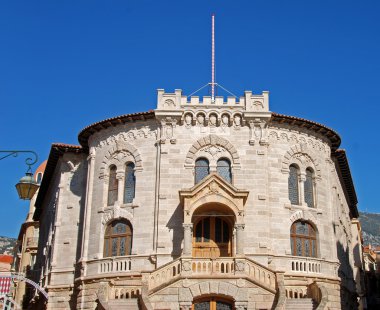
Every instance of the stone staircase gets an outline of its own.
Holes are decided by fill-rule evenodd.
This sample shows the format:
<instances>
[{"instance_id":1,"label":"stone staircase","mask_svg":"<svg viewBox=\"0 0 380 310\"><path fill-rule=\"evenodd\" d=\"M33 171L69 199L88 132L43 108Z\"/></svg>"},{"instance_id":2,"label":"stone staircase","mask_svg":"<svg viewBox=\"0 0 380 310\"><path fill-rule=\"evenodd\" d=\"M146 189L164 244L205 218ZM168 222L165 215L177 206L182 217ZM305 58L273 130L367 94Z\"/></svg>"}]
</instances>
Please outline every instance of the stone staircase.
<instances>
[{"instance_id":1,"label":"stone staircase","mask_svg":"<svg viewBox=\"0 0 380 310\"><path fill-rule=\"evenodd\" d=\"M294 299L286 299L285 308L287 310L315 310L317 307L317 303L311 298L299 298Z\"/></svg>"},{"instance_id":2,"label":"stone staircase","mask_svg":"<svg viewBox=\"0 0 380 310\"><path fill-rule=\"evenodd\" d=\"M139 309L138 299L136 298L131 298L129 299L116 299L110 300L107 302L108 306L108 310L139 310L140 308Z\"/></svg>"}]
</instances>

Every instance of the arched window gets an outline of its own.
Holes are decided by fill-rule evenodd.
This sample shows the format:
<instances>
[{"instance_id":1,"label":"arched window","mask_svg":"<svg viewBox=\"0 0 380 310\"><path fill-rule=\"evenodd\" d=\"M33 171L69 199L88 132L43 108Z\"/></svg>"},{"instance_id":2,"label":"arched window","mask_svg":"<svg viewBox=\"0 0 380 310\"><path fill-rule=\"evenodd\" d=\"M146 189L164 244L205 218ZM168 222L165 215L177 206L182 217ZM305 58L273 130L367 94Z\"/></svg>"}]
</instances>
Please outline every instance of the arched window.
<instances>
[{"instance_id":1,"label":"arched window","mask_svg":"<svg viewBox=\"0 0 380 310\"><path fill-rule=\"evenodd\" d=\"M132 239L132 230L130 225L128 221L124 220L114 220L107 226L104 239L104 257L119 256L131 255Z\"/></svg>"},{"instance_id":2,"label":"arched window","mask_svg":"<svg viewBox=\"0 0 380 310\"><path fill-rule=\"evenodd\" d=\"M219 159L217 163L217 171L218 175L219 175L228 182L232 184L231 162L227 159L223 158L221 159Z\"/></svg>"},{"instance_id":3,"label":"arched window","mask_svg":"<svg viewBox=\"0 0 380 310\"><path fill-rule=\"evenodd\" d=\"M297 256L313 257L317 257L316 231L312 225L307 222L301 221L297 221L292 224L290 232L291 240L291 247L292 255Z\"/></svg>"},{"instance_id":4,"label":"arched window","mask_svg":"<svg viewBox=\"0 0 380 310\"><path fill-rule=\"evenodd\" d=\"M112 165L110 168L109 173L109 177L108 196L108 201L107 205L109 206L114 205L114 204L117 200L118 194L118 181L116 177L116 171L117 169L115 165Z\"/></svg>"},{"instance_id":5,"label":"arched window","mask_svg":"<svg viewBox=\"0 0 380 310\"><path fill-rule=\"evenodd\" d=\"M310 169L312 168L307 168L306 171L306 179L304 185L304 195L306 204L311 208L314 207L314 194L313 175L313 171Z\"/></svg>"},{"instance_id":6,"label":"arched window","mask_svg":"<svg viewBox=\"0 0 380 310\"><path fill-rule=\"evenodd\" d=\"M124 199L124 203L132 203L133 200L135 196L135 190L136 180L134 170L135 166L134 163L128 163L126 166L125 176L125 180Z\"/></svg>"},{"instance_id":7,"label":"arched window","mask_svg":"<svg viewBox=\"0 0 380 310\"><path fill-rule=\"evenodd\" d=\"M198 183L206 177L209 173L209 162L207 159L203 158L200 158L196 160L195 165L195 181L196 185Z\"/></svg>"},{"instance_id":8,"label":"arched window","mask_svg":"<svg viewBox=\"0 0 380 310\"><path fill-rule=\"evenodd\" d=\"M299 203L299 195L298 176L298 167L294 166L296 165L291 165L289 168L288 187L288 193L291 204L298 205Z\"/></svg>"}]
</instances>

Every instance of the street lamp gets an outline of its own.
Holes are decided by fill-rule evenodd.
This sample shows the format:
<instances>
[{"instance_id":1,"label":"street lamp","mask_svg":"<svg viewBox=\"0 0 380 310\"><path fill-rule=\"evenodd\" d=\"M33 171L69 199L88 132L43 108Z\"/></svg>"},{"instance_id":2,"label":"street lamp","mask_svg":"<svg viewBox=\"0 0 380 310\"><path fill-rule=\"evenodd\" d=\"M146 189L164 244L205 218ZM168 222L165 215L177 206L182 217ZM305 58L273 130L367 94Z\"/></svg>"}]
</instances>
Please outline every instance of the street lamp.
<instances>
[{"instance_id":1,"label":"street lamp","mask_svg":"<svg viewBox=\"0 0 380 310\"><path fill-rule=\"evenodd\" d=\"M39 186L34 180L32 171L31 166L35 164L38 160L38 156L34 151L24 150L19 151L17 150L12 150L10 151L0 151L0 153L6 153L7 155L0 157L0 161L4 159L11 156L17 157L19 153L29 153L34 155L34 159L30 157L26 158L25 162L28 167L28 169L25 176L21 178L19 182L15 185L20 199L26 200L30 200L34 195L39 187Z\"/></svg>"}]
</instances>

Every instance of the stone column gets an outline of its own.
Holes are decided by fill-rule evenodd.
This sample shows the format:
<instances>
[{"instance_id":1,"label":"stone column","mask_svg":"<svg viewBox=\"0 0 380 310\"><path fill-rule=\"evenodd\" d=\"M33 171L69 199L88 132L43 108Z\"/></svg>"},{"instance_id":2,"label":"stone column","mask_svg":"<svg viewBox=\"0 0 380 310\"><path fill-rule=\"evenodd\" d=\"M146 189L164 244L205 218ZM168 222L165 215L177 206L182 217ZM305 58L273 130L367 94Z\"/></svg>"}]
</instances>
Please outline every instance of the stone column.
<instances>
[{"instance_id":1,"label":"stone column","mask_svg":"<svg viewBox=\"0 0 380 310\"><path fill-rule=\"evenodd\" d=\"M120 205L124 203L124 182L125 172L123 171L117 171L116 178L117 178L118 186L118 196L117 200L119 204Z\"/></svg>"},{"instance_id":2,"label":"stone column","mask_svg":"<svg viewBox=\"0 0 380 310\"><path fill-rule=\"evenodd\" d=\"M304 206L305 205L306 205L304 193L304 184L306 180L306 173L302 172L301 172L299 176L299 204Z\"/></svg>"},{"instance_id":3,"label":"stone column","mask_svg":"<svg viewBox=\"0 0 380 310\"><path fill-rule=\"evenodd\" d=\"M193 224L191 223L189 224L183 224L184 232L184 243L183 256L191 256L192 254L192 232Z\"/></svg>"},{"instance_id":4,"label":"stone column","mask_svg":"<svg viewBox=\"0 0 380 310\"><path fill-rule=\"evenodd\" d=\"M88 249L90 229L91 214L92 202L93 188L95 169L95 148L91 147L90 150L88 158L87 156L88 166L87 184L86 193L85 205L84 224L83 228L82 247L82 254L81 261L88 259Z\"/></svg>"},{"instance_id":5,"label":"stone column","mask_svg":"<svg viewBox=\"0 0 380 310\"><path fill-rule=\"evenodd\" d=\"M245 224L235 224L236 236L236 254L237 256L245 254L244 253L244 230Z\"/></svg>"},{"instance_id":6,"label":"stone column","mask_svg":"<svg viewBox=\"0 0 380 310\"><path fill-rule=\"evenodd\" d=\"M180 310L191 310L192 308L192 303L184 302L185 303L180 303Z\"/></svg>"}]
</instances>

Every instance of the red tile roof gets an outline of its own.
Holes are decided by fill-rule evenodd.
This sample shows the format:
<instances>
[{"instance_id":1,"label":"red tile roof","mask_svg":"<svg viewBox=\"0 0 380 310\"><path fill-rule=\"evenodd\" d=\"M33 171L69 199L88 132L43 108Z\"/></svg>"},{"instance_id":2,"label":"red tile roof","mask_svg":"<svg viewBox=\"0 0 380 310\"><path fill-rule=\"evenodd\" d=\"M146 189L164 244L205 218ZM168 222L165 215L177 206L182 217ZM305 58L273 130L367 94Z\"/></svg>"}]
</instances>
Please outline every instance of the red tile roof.
<instances>
[{"instance_id":1,"label":"red tile roof","mask_svg":"<svg viewBox=\"0 0 380 310\"><path fill-rule=\"evenodd\" d=\"M0 263L5 263L12 264L13 260L13 256L5 254L0 254Z\"/></svg>"}]
</instances>

